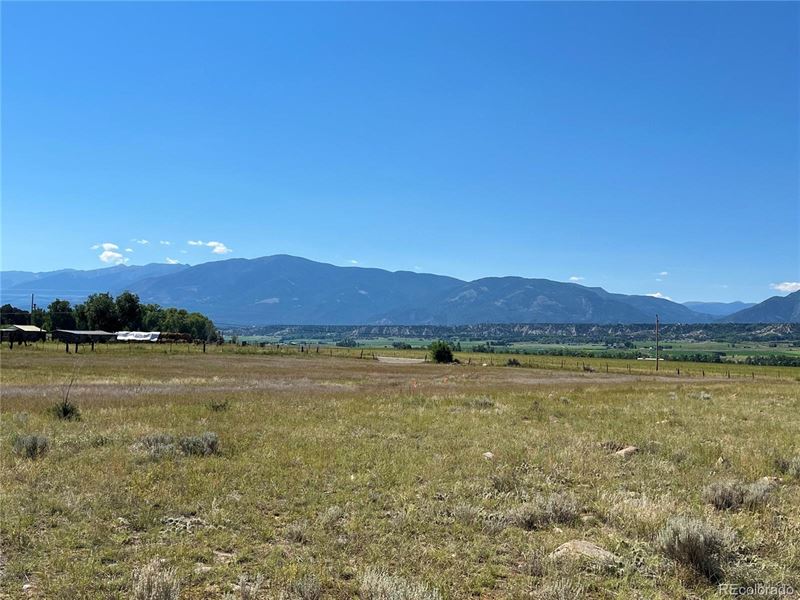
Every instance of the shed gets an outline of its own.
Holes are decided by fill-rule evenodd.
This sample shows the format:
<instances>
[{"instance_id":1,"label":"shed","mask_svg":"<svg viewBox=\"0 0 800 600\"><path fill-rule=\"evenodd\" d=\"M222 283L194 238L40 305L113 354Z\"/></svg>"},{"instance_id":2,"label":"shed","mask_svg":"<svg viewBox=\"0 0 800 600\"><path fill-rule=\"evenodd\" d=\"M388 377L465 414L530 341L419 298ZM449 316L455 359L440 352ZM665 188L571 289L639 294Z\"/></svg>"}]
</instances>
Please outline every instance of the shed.
<instances>
[{"instance_id":1,"label":"shed","mask_svg":"<svg viewBox=\"0 0 800 600\"><path fill-rule=\"evenodd\" d=\"M12 348L14 343L20 344L30 342L43 341L46 337L46 332L37 326L29 325L12 325L8 327L0 330L0 340L9 342L9 347Z\"/></svg>"},{"instance_id":2,"label":"shed","mask_svg":"<svg viewBox=\"0 0 800 600\"><path fill-rule=\"evenodd\" d=\"M95 342L106 342L116 339L116 334L100 330L69 330L57 329L52 334L54 340L59 340L65 343L67 352L69 352L69 344L75 344L75 352L78 352L78 344L90 343L93 350Z\"/></svg>"}]
</instances>

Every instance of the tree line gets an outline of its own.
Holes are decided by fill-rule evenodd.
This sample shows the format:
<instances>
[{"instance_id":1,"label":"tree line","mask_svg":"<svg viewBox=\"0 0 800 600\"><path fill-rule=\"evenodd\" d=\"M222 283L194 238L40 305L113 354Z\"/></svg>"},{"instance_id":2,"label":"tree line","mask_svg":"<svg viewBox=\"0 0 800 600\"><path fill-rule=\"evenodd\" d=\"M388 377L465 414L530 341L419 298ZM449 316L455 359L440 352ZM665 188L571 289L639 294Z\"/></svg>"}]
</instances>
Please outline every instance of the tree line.
<instances>
[{"instance_id":1,"label":"tree line","mask_svg":"<svg viewBox=\"0 0 800 600\"><path fill-rule=\"evenodd\" d=\"M0 307L0 324L32 324L50 331L57 329L102 330L111 332L124 331L155 331L179 333L191 335L193 339L214 342L222 338L211 320L203 314L175 308L165 308L155 304L142 304L137 294L126 291L114 298L110 293L99 293L90 295L83 303L72 305L68 300L56 299L48 305L46 309L34 308L33 313L6 304Z\"/></svg>"}]
</instances>

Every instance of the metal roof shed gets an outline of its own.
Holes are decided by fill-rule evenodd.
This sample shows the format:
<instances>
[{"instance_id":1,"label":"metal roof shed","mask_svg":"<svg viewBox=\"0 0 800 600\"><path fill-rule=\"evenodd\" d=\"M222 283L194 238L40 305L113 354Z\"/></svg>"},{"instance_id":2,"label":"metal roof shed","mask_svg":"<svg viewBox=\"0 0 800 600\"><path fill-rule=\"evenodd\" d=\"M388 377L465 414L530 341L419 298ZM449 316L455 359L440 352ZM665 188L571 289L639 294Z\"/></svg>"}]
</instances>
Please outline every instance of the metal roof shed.
<instances>
[{"instance_id":1,"label":"metal roof shed","mask_svg":"<svg viewBox=\"0 0 800 600\"><path fill-rule=\"evenodd\" d=\"M0 330L0 340L9 342L9 347L13 349L14 343L20 344L30 342L43 341L46 337L46 332L37 326L29 325L11 325L10 327Z\"/></svg>"},{"instance_id":2,"label":"metal roof shed","mask_svg":"<svg viewBox=\"0 0 800 600\"><path fill-rule=\"evenodd\" d=\"M53 340L62 340L65 344L67 353L69 352L69 344L75 344L75 353L77 353L79 344L90 343L93 351L95 342L104 342L114 340L117 334L99 330L66 330L58 329L53 332Z\"/></svg>"}]
</instances>

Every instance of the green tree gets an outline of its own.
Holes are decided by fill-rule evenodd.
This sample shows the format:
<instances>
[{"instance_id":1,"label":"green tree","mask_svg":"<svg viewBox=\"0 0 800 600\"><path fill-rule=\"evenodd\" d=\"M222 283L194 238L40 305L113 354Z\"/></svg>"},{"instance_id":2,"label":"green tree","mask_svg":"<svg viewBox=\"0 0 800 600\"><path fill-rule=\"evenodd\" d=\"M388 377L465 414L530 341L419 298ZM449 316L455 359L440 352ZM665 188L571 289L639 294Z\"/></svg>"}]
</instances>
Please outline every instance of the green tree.
<instances>
[{"instance_id":1,"label":"green tree","mask_svg":"<svg viewBox=\"0 0 800 600\"><path fill-rule=\"evenodd\" d=\"M141 307L141 317L142 329L148 331L161 331L162 310L160 306L156 304L146 304Z\"/></svg>"},{"instance_id":2,"label":"green tree","mask_svg":"<svg viewBox=\"0 0 800 600\"><path fill-rule=\"evenodd\" d=\"M22 309L13 306L9 304L4 304L0 309L0 324L23 325L30 324L30 313Z\"/></svg>"},{"instance_id":3,"label":"green tree","mask_svg":"<svg viewBox=\"0 0 800 600\"><path fill-rule=\"evenodd\" d=\"M128 291L124 291L116 298L115 302L116 312L119 322L121 328L129 330L140 330L142 323L142 308L138 296Z\"/></svg>"},{"instance_id":4,"label":"green tree","mask_svg":"<svg viewBox=\"0 0 800 600\"><path fill-rule=\"evenodd\" d=\"M432 360L437 363L449 363L453 362L453 354L451 346L446 342L441 340L437 340L430 345L429 349Z\"/></svg>"},{"instance_id":5,"label":"green tree","mask_svg":"<svg viewBox=\"0 0 800 600\"><path fill-rule=\"evenodd\" d=\"M60 299L56 299L48 305L47 310L46 321L47 329L51 330L60 329L75 329L77 325L75 315L69 301Z\"/></svg>"},{"instance_id":6,"label":"green tree","mask_svg":"<svg viewBox=\"0 0 800 600\"><path fill-rule=\"evenodd\" d=\"M42 309L37 307L33 309L31 324L38 327L42 328L45 326L46 318L46 312Z\"/></svg>"},{"instance_id":7,"label":"green tree","mask_svg":"<svg viewBox=\"0 0 800 600\"><path fill-rule=\"evenodd\" d=\"M109 293L97 293L89 296L84 304L87 324L88 328L92 330L103 330L111 332L116 332L119 328L119 320L115 304L112 297Z\"/></svg>"}]
</instances>

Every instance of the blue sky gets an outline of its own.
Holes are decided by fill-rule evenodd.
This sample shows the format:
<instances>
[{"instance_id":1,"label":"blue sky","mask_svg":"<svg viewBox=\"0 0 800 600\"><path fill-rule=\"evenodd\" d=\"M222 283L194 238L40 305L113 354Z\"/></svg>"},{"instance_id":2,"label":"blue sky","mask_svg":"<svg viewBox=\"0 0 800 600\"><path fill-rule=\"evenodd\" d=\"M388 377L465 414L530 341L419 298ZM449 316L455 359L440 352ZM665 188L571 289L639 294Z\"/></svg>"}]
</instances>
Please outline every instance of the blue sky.
<instances>
[{"instance_id":1,"label":"blue sky","mask_svg":"<svg viewBox=\"0 0 800 600\"><path fill-rule=\"evenodd\" d=\"M798 196L799 5L794 3L520 4L2 3L2 269L98 268L123 260L132 265L173 260L189 263L287 253L338 264L427 271L469 279L508 274L584 282L624 293L659 293L677 300L759 300L800 286L800 207Z\"/></svg>"}]
</instances>

